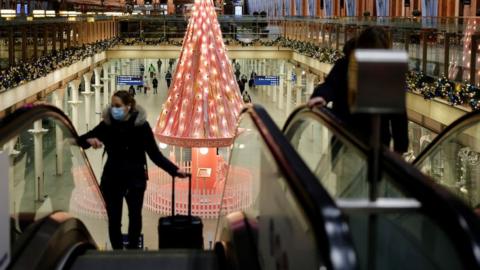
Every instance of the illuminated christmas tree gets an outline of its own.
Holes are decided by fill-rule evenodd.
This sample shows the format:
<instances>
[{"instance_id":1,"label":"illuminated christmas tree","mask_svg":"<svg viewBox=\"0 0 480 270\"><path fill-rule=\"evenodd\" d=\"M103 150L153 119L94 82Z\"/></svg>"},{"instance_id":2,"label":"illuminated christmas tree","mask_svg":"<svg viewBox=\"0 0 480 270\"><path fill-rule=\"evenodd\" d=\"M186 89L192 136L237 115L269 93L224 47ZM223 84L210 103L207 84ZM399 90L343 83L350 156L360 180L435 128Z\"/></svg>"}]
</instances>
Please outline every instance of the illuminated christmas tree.
<instances>
[{"instance_id":1,"label":"illuminated christmas tree","mask_svg":"<svg viewBox=\"0 0 480 270\"><path fill-rule=\"evenodd\" d=\"M179 61L168 96L157 124L155 132L158 140L166 144L184 147L223 147L228 146L232 143L238 117L243 104L231 64L227 56L220 28L214 6L211 0L196 0L192 10Z\"/></svg>"},{"instance_id":2,"label":"illuminated christmas tree","mask_svg":"<svg viewBox=\"0 0 480 270\"><path fill-rule=\"evenodd\" d=\"M227 56L220 28L212 0L195 0L184 39L181 53L167 100L164 104L154 132L163 149L167 145L185 148L192 148L190 159L184 161L181 156L179 165L192 173L192 196L193 214L208 218L218 218L218 213L221 205L233 211L247 208L252 201L250 194L252 174L247 170L237 169L231 175L240 174L242 180L226 190L224 186L228 166L223 157L217 154L217 148L227 147L231 145L236 132L237 122L243 103L237 83L235 79L232 66ZM154 167L149 169L149 181L145 197L145 207L159 214L171 214L171 177L160 169ZM180 182L175 187L177 195L176 208L178 212L185 214L187 210L188 183ZM170 151L170 159L176 161L175 151Z\"/></svg>"}]
</instances>

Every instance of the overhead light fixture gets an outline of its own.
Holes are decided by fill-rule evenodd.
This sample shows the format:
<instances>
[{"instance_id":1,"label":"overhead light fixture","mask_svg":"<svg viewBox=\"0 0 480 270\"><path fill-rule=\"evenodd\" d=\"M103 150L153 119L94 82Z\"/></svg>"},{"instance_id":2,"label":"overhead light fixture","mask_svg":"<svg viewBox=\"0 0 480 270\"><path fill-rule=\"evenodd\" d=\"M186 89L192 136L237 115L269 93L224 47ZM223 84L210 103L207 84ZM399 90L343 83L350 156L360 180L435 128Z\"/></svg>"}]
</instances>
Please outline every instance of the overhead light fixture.
<instances>
[{"instance_id":1,"label":"overhead light fixture","mask_svg":"<svg viewBox=\"0 0 480 270\"><path fill-rule=\"evenodd\" d=\"M32 11L33 17L38 18L44 18L45 16L45 10L34 10Z\"/></svg>"},{"instance_id":2,"label":"overhead light fixture","mask_svg":"<svg viewBox=\"0 0 480 270\"><path fill-rule=\"evenodd\" d=\"M124 14L121 12L105 12L103 13L107 16L121 16Z\"/></svg>"},{"instance_id":3,"label":"overhead light fixture","mask_svg":"<svg viewBox=\"0 0 480 270\"><path fill-rule=\"evenodd\" d=\"M1 9L0 12L0 16L4 18L12 18L16 16L16 11L12 9Z\"/></svg>"},{"instance_id":4,"label":"overhead light fixture","mask_svg":"<svg viewBox=\"0 0 480 270\"><path fill-rule=\"evenodd\" d=\"M53 10L46 10L45 13L46 17L56 17L55 11Z\"/></svg>"},{"instance_id":5,"label":"overhead light fixture","mask_svg":"<svg viewBox=\"0 0 480 270\"><path fill-rule=\"evenodd\" d=\"M60 16L65 17L76 17L77 15L81 15L81 12L77 11L60 11L59 14Z\"/></svg>"}]
</instances>

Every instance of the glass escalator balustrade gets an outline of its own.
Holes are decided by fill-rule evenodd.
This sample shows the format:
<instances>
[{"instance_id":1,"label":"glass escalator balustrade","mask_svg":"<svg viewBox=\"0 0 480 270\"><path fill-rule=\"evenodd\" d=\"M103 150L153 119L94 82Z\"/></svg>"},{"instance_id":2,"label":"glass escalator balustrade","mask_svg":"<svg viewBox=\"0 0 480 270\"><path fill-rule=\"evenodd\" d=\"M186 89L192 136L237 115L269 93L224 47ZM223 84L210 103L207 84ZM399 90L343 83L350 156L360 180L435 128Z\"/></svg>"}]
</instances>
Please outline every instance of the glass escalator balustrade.
<instances>
[{"instance_id":1,"label":"glass escalator balustrade","mask_svg":"<svg viewBox=\"0 0 480 270\"><path fill-rule=\"evenodd\" d=\"M78 218L84 222L96 242L102 248L106 248L108 240L106 212L102 196L98 188L97 181L82 150L76 143L76 136L71 128L65 124L68 120L61 121L56 117L47 116L43 117L32 114L31 118L26 120L29 123L17 123L22 127L14 134L8 138L0 137L0 146L9 153L10 159L9 179L10 209L13 229L18 234L24 232L31 223L56 211L65 211ZM0 130L4 128L0 123ZM56 115L61 118L64 116Z\"/></svg>"},{"instance_id":2,"label":"glass escalator balustrade","mask_svg":"<svg viewBox=\"0 0 480 270\"><path fill-rule=\"evenodd\" d=\"M310 169L321 182L323 186L327 189L332 197L337 198L364 199L368 198L367 165L367 158L365 154L352 144L338 137L327 127L323 123L312 117L300 118L290 125L286 131L286 136ZM389 191L391 196L400 194L391 191L394 189L383 186L383 192Z\"/></svg>"},{"instance_id":3,"label":"glass escalator balustrade","mask_svg":"<svg viewBox=\"0 0 480 270\"><path fill-rule=\"evenodd\" d=\"M426 149L427 152L422 155L415 163L416 167L440 184L446 187L453 193L460 197L472 208L479 208L480 203L480 126L479 121L460 126L456 129L449 132L445 138L440 138L438 142L434 141L432 147Z\"/></svg>"},{"instance_id":4,"label":"glass escalator balustrade","mask_svg":"<svg viewBox=\"0 0 480 270\"><path fill-rule=\"evenodd\" d=\"M378 269L444 269L466 269L462 263L461 254L446 226L438 225L442 215L435 216L422 207L423 201L400 184L402 180L394 171L387 169L383 170L382 179L379 184L378 193L378 200L374 203L369 203L369 192L367 147L360 142L339 133L337 127L307 109L298 109L296 114L291 116L284 129L284 133L292 145L321 183L336 200L339 206L347 217L360 262L361 269L372 269L372 264ZM370 246L374 246L375 253L374 262L368 260ZM381 163L387 162L383 159Z\"/></svg>"},{"instance_id":5,"label":"glass escalator balustrade","mask_svg":"<svg viewBox=\"0 0 480 270\"><path fill-rule=\"evenodd\" d=\"M229 205L228 200L239 200L235 205L241 205L246 216L259 233L255 244L258 251L259 259L262 269L272 269L280 265L286 269L315 269L319 265L318 248L315 242L314 231L291 191L281 171L261 135L248 115L244 115L240 122L238 133L231 152L230 163L221 211L219 220L233 211ZM232 191L241 188L245 190L244 195L239 198L234 198L229 195Z\"/></svg>"}]
</instances>

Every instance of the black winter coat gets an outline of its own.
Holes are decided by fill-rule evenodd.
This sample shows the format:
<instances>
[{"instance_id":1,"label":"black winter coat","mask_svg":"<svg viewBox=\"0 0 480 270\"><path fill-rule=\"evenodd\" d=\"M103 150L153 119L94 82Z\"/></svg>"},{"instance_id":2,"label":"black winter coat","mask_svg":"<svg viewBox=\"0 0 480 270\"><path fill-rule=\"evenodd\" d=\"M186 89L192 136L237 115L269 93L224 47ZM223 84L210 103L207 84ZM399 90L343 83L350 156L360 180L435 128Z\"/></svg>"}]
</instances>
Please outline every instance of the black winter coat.
<instances>
[{"instance_id":1,"label":"black winter coat","mask_svg":"<svg viewBox=\"0 0 480 270\"><path fill-rule=\"evenodd\" d=\"M103 116L103 121L92 130L80 137L79 141L79 145L85 149L90 147L86 140L90 138L97 138L104 144L105 150L108 156L102 175L102 181L113 182L127 181L126 184L138 187L145 187L148 176L146 157L145 153L147 153L152 161L171 175L176 175L178 167L160 153L151 128L149 124L146 120L146 114L143 108L137 106L137 111L132 113L130 117L127 121L117 121L112 118L110 112L110 108L105 110Z\"/></svg>"},{"instance_id":2,"label":"black winter coat","mask_svg":"<svg viewBox=\"0 0 480 270\"><path fill-rule=\"evenodd\" d=\"M316 97L323 97L328 102L333 102L332 112L348 125L352 127L355 132L366 141L370 136L371 117L369 115L355 114L350 114L348 102L348 60L345 58L340 58L335 64L326 78L324 83L319 85L315 88L311 98ZM389 145L392 138L394 145L394 150L399 153L403 153L407 151L409 142L408 135L408 119L406 113L398 115L384 115L381 119L381 140L384 145Z\"/></svg>"}]
</instances>

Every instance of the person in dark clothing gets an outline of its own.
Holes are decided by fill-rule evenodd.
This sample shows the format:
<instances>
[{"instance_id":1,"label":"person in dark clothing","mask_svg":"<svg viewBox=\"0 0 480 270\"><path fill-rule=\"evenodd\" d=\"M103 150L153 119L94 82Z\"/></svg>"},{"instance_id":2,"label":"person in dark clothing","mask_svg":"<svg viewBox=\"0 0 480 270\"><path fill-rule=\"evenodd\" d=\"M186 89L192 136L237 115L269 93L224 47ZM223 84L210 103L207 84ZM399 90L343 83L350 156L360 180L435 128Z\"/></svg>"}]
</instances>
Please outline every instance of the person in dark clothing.
<instances>
[{"instance_id":1,"label":"person in dark clothing","mask_svg":"<svg viewBox=\"0 0 480 270\"><path fill-rule=\"evenodd\" d=\"M157 64L158 72L160 75L162 64L164 63L160 60L162 59L158 59Z\"/></svg>"},{"instance_id":2,"label":"person in dark clothing","mask_svg":"<svg viewBox=\"0 0 480 270\"><path fill-rule=\"evenodd\" d=\"M328 75L324 83L316 87L308 104L309 106L320 105L325 105L329 102L333 103L332 110L336 115L348 125L365 140L370 137L370 129L364 127L370 126L371 120L371 116L359 114L351 115L348 103L348 65L350 56L354 48L363 49L387 49L391 47L390 39L387 33L380 27L370 27L363 31L357 39L349 41L344 49L345 56L337 61ZM381 140L384 145L389 146L393 138L394 151L401 154L407 152L408 148L408 122L406 113L398 115L383 115L381 121Z\"/></svg>"},{"instance_id":3,"label":"person in dark clothing","mask_svg":"<svg viewBox=\"0 0 480 270\"><path fill-rule=\"evenodd\" d=\"M140 70L140 75L142 75L143 76L145 69L144 65L142 64L141 63L139 68Z\"/></svg>"},{"instance_id":4,"label":"person in dark clothing","mask_svg":"<svg viewBox=\"0 0 480 270\"><path fill-rule=\"evenodd\" d=\"M146 119L146 113L144 109L137 105L133 97L126 91L118 91L112 96L111 106L103 111L103 121L93 129L79 138L79 145L85 149L91 147L98 149L104 145L108 157L102 174L100 187L105 201L108 218L110 242L114 249L123 249L121 225L123 198L126 199L129 213L128 244L127 248L132 249L138 248L142 225L142 207L148 174L145 152L155 164L173 176L186 177L186 173L180 169L173 163L162 155L158 148L151 128Z\"/></svg>"},{"instance_id":5,"label":"person in dark clothing","mask_svg":"<svg viewBox=\"0 0 480 270\"><path fill-rule=\"evenodd\" d=\"M240 69L237 69L234 74L235 76L237 81L240 80L241 73Z\"/></svg>"},{"instance_id":6,"label":"person in dark clothing","mask_svg":"<svg viewBox=\"0 0 480 270\"><path fill-rule=\"evenodd\" d=\"M143 87L144 93L146 96L148 89L149 91L148 80L147 76L144 76L144 82Z\"/></svg>"},{"instance_id":7,"label":"person in dark clothing","mask_svg":"<svg viewBox=\"0 0 480 270\"><path fill-rule=\"evenodd\" d=\"M130 95L135 96L136 94L136 93L135 89L133 85L130 85L129 90L128 91Z\"/></svg>"},{"instance_id":8,"label":"person in dark clothing","mask_svg":"<svg viewBox=\"0 0 480 270\"><path fill-rule=\"evenodd\" d=\"M152 83L154 94L157 94L158 82L157 78L153 78Z\"/></svg>"},{"instance_id":9,"label":"person in dark clothing","mask_svg":"<svg viewBox=\"0 0 480 270\"><path fill-rule=\"evenodd\" d=\"M165 76L165 79L167 84L167 88L170 88L171 81L172 79L172 75L170 71L171 70L168 70Z\"/></svg>"},{"instance_id":10,"label":"person in dark clothing","mask_svg":"<svg viewBox=\"0 0 480 270\"><path fill-rule=\"evenodd\" d=\"M249 83L248 81L249 88L255 88L255 78L257 75L253 70L250 75Z\"/></svg>"},{"instance_id":11,"label":"person in dark clothing","mask_svg":"<svg viewBox=\"0 0 480 270\"><path fill-rule=\"evenodd\" d=\"M348 64L350 56L356 46L356 38L352 38L346 42L343 49L344 57L337 60L323 83L316 87L308 103L309 106L316 104L325 106L329 102L333 102L333 110L339 118L344 119L348 118L350 114L347 100L348 88L347 84L348 80L347 74L348 72Z\"/></svg>"},{"instance_id":12,"label":"person in dark clothing","mask_svg":"<svg viewBox=\"0 0 480 270\"><path fill-rule=\"evenodd\" d=\"M169 69L172 70L173 68L174 63L175 65L176 60L174 59L169 59Z\"/></svg>"},{"instance_id":13,"label":"person in dark clothing","mask_svg":"<svg viewBox=\"0 0 480 270\"><path fill-rule=\"evenodd\" d=\"M242 81L244 80L238 80L237 83L239 87L240 91L240 94L243 95L243 93L245 90L245 82Z\"/></svg>"}]
</instances>

